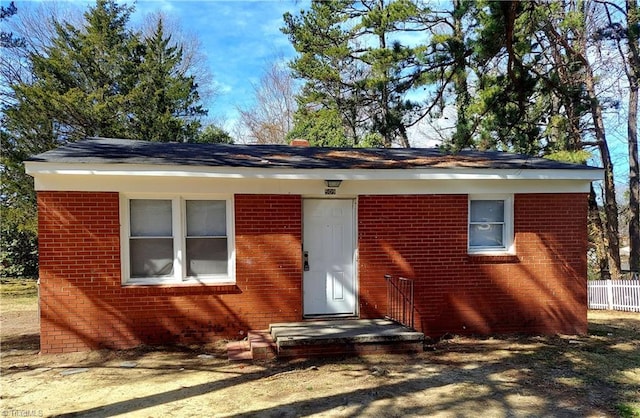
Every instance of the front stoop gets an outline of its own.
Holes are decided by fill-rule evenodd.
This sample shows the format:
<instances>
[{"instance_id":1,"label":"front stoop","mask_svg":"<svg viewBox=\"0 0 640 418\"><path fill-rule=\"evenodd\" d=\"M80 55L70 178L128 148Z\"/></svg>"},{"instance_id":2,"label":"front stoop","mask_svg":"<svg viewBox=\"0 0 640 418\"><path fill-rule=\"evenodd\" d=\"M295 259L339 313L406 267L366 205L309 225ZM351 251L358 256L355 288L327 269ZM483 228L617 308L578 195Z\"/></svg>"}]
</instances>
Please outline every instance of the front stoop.
<instances>
[{"instance_id":1,"label":"front stoop","mask_svg":"<svg viewBox=\"0 0 640 418\"><path fill-rule=\"evenodd\" d=\"M282 324L271 324L270 329L277 346L277 354L279 358L302 358L324 356L337 356L344 355L351 356L381 354L402 354L423 352L424 334L386 319L374 319L372 320L350 320L316 321Z\"/></svg>"},{"instance_id":2,"label":"front stoop","mask_svg":"<svg viewBox=\"0 0 640 418\"><path fill-rule=\"evenodd\" d=\"M276 354L276 345L271 335L268 330L260 330L256 331L250 331L248 334L247 340L231 342L227 344L227 354L230 361L270 360L275 358Z\"/></svg>"},{"instance_id":3,"label":"front stoop","mask_svg":"<svg viewBox=\"0 0 640 418\"><path fill-rule=\"evenodd\" d=\"M402 354L423 352L424 334L386 319L372 320L350 320L310 321L291 323L272 324L269 330L257 331L249 331L247 340L229 343L227 347L229 360L234 361L269 360L276 357L285 359L336 356L353 356L377 354Z\"/></svg>"}]
</instances>

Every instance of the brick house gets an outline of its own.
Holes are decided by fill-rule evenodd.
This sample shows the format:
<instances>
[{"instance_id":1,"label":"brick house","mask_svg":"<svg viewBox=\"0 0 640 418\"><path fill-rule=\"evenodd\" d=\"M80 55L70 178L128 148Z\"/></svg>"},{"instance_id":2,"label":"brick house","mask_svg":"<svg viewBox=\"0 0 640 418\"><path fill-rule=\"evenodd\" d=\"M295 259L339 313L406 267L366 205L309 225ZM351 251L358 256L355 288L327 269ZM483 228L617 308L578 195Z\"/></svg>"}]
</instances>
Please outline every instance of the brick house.
<instances>
[{"instance_id":1,"label":"brick house","mask_svg":"<svg viewBox=\"0 0 640 418\"><path fill-rule=\"evenodd\" d=\"M154 344L207 342L220 338L241 339L250 329L263 329L273 322L300 321L309 318L383 318L387 307L385 273L414 279L416 328L432 338L446 334L543 333L586 333L587 197L591 181L602 178L601 169L511 154L468 151L449 156L433 149L330 149L307 147L187 144L91 138L35 156L26 162L27 172L35 178L39 211L41 350L48 353Z\"/></svg>"}]
</instances>

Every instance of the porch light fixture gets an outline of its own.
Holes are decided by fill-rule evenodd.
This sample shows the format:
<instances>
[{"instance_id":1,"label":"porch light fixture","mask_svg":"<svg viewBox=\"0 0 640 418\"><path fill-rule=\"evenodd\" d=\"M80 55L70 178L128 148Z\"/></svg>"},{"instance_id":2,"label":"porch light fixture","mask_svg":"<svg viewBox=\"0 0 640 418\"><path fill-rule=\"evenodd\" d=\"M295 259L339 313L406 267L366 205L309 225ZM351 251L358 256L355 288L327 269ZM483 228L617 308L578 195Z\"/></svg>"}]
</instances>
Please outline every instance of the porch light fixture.
<instances>
[{"instance_id":1,"label":"porch light fixture","mask_svg":"<svg viewBox=\"0 0 640 418\"><path fill-rule=\"evenodd\" d=\"M340 187L342 180L325 180L325 183L327 187L332 188L336 188Z\"/></svg>"}]
</instances>

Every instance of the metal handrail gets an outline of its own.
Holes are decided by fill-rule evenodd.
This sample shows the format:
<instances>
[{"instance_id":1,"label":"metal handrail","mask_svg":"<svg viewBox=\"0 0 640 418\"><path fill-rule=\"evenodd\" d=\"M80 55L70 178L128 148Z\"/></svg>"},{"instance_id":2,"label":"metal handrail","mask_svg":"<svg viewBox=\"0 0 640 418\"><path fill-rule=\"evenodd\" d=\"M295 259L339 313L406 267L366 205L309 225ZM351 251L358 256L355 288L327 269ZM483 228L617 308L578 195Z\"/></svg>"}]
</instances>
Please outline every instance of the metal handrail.
<instances>
[{"instance_id":1,"label":"metal handrail","mask_svg":"<svg viewBox=\"0 0 640 418\"><path fill-rule=\"evenodd\" d=\"M387 283L387 313L386 317L410 328L414 328L414 281L403 277L393 277L388 274L384 276Z\"/></svg>"}]
</instances>

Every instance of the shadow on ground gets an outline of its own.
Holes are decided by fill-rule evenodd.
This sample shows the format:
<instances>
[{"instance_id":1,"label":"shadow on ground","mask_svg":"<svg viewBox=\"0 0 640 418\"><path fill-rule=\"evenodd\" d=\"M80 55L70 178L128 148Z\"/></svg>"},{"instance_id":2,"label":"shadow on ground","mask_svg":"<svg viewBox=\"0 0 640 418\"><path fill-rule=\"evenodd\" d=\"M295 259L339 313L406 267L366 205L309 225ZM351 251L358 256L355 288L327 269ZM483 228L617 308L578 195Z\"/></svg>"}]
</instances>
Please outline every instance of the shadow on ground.
<instances>
[{"instance_id":1,"label":"shadow on ground","mask_svg":"<svg viewBox=\"0 0 640 418\"><path fill-rule=\"evenodd\" d=\"M420 416L442 414L449 416L618 416L633 416L640 412L640 314L590 319L589 336L573 336L502 338L451 338L427 347L429 351L412 356L380 356L250 364L228 363L221 349L178 347L161 350L142 347L135 350L93 352L73 365L90 369L81 380L59 378L59 370L70 365L58 365L42 356L30 366L31 373L46 362L53 369L40 375L29 374L25 369L12 370L3 368L2 372L17 383L41 377L43 394L33 394L47 400L47 386L54 379L62 390L95 391L97 400L93 402L59 404L50 412L63 416L109 416L121 414L178 415L262 416L305 416L315 414L338 416ZM34 336L2 342L4 347L34 346ZM136 368L123 369L120 364L124 361L137 362ZM10 399L20 399L19 394Z\"/></svg>"}]
</instances>

